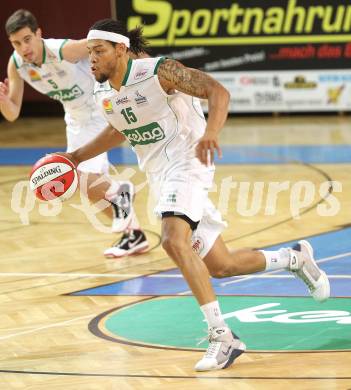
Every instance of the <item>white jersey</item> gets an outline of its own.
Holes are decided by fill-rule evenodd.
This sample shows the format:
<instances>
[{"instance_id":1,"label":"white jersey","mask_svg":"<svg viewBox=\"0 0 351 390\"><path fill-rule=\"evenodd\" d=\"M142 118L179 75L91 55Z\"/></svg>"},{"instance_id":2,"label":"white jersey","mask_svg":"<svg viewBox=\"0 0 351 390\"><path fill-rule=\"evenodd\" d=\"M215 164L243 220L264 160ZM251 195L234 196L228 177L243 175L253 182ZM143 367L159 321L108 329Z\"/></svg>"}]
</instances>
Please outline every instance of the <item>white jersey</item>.
<instances>
[{"instance_id":1,"label":"white jersey","mask_svg":"<svg viewBox=\"0 0 351 390\"><path fill-rule=\"evenodd\" d=\"M43 61L40 67L23 61L22 57L15 51L13 54L13 59L20 77L38 91L62 103L65 111L65 117L67 136L67 151L70 152L82 146L96 137L107 124L95 102L93 96L93 92L95 80L90 70L88 59L81 60L75 63L70 63L62 58L62 48L67 41L63 39L43 39ZM86 172L99 173L108 173L108 164L107 153L102 154L79 165L79 170Z\"/></svg>"},{"instance_id":2,"label":"white jersey","mask_svg":"<svg viewBox=\"0 0 351 390\"><path fill-rule=\"evenodd\" d=\"M68 39L43 39L43 61L41 67L25 62L22 58L15 50L13 54L13 59L19 75L23 79L35 89L41 93L61 102L63 105L65 112L70 114L74 118L84 118L84 113L90 110L97 110L92 93L94 88L95 80L91 73L88 58L74 63L70 63L62 58L62 48Z\"/></svg>"},{"instance_id":3,"label":"white jersey","mask_svg":"<svg viewBox=\"0 0 351 390\"><path fill-rule=\"evenodd\" d=\"M195 156L195 147L199 138L204 134L206 123L199 100L183 93L177 92L172 95L167 95L160 85L157 74L158 67L164 59L164 57L129 60L126 74L119 92L112 88L108 81L102 84L96 83L94 94L97 105L101 108L107 121L116 129L125 135L137 155L140 169L149 173L157 172L176 162L186 161Z\"/></svg>"}]
</instances>

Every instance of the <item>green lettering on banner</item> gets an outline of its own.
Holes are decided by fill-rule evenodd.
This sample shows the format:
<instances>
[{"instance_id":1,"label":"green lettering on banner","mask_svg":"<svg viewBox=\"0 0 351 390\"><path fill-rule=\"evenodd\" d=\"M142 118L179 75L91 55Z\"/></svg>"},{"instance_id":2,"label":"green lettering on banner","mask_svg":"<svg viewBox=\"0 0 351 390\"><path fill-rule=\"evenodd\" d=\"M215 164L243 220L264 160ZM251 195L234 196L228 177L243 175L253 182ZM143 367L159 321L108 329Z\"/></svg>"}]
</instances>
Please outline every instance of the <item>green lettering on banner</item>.
<instances>
[{"instance_id":1,"label":"green lettering on banner","mask_svg":"<svg viewBox=\"0 0 351 390\"><path fill-rule=\"evenodd\" d=\"M121 131L126 137L132 146L139 145L145 145L158 142L165 138L165 134L162 128L157 122L153 122L153 123L133 129L128 129Z\"/></svg>"},{"instance_id":2,"label":"green lettering on banner","mask_svg":"<svg viewBox=\"0 0 351 390\"><path fill-rule=\"evenodd\" d=\"M262 351L300 351L351 350L351 298L330 298L327 302L320 304L307 297L285 297L221 296L219 301L227 323L247 345L249 350ZM140 344L190 349L197 349L197 339L203 335L203 329L207 328L194 297L182 297L162 298L145 301L131 305L107 314L107 318L101 318L99 330L109 335L115 335L116 339L121 338Z\"/></svg>"}]
</instances>

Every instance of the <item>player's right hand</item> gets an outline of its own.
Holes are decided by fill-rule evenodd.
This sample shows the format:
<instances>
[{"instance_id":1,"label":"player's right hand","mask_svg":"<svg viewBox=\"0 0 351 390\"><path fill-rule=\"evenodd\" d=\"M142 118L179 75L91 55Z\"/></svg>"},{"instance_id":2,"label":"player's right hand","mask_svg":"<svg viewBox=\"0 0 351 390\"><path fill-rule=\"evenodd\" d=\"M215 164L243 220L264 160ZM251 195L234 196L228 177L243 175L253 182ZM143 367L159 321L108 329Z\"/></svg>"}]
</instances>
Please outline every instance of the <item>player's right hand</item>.
<instances>
[{"instance_id":1,"label":"player's right hand","mask_svg":"<svg viewBox=\"0 0 351 390\"><path fill-rule=\"evenodd\" d=\"M79 163L74 157L72 153L64 152L55 152L51 154L63 156L64 157L71 161L74 165L75 165L76 169Z\"/></svg>"},{"instance_id":2,"label":"player's right hand","mask_svg":"<svg viewBox=\"0 0 351 390\"><path fill-rule=\"evenodd\" d=\"M3 82L0 82L0 102L4 102L9 99L9 81L7 77Z\"/></svg>"}]
</instances>

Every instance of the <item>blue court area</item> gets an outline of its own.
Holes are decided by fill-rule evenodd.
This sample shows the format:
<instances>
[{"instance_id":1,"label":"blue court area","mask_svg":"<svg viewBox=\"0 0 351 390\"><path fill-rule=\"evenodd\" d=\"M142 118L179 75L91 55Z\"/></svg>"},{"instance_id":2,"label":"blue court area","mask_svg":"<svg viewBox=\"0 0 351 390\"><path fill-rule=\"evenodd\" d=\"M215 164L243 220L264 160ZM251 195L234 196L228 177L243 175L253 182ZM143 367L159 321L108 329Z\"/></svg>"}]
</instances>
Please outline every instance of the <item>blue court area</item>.
<instances>
[{"instance_id":1,"label":"blue court area","mask_svg":"<svg viewBox=\"0 0 351 390\"><path fill-rule=\"evenodd\" d=\"M235 146L222 146L223 158L216 160L216 164L272 164L297 161L301 163L319 164L328 163L351 163L351 145L289 145L257 146L237 145ZM0 165L31 165L46 154L65 150L54 148L50 148L0 148ZM112 150L109 154L110 160L112 164L137 164L136 154L129 148L120 147Z\"/></svg>"},{"instance_id":2,"label":"blue court area","mask_svg":"<svg viewBox=\"0 0 351 390\"><path fill-rule=\"evenodd\" d=\"M330 279L332 297L351 297L351 226L341 230L330 232L307 238L314 248L315 252L315 257L322 269L326 272ZM240 277L236 277L221 279L212 279L213 284L217 295L239 295L272 296L308 296L305 285L299 280L295 279L290 273L275 271ZM185 281L177 269L173 269L168 271L101 286L73 293L72 295L175 295L191 294ZM290 242L267 248L273 250L283 246L291 246L296 242Z\"/></svg>"}]
</instances>

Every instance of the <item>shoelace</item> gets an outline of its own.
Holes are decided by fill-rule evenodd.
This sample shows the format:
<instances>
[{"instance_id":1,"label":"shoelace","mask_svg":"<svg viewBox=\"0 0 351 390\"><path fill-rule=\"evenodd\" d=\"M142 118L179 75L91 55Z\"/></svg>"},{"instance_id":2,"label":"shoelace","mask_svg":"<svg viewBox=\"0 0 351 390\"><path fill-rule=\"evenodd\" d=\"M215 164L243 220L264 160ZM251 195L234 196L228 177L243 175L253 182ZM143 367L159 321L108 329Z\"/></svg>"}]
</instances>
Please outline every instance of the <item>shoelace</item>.
<instances>
[{"instance_id":1,"label":"shoelace","mask_svg":"<svg viewBox=\"0 0 351 390\"><path fill-rule=\"evenodd\" d=\"M310 291L314 291L315 289L315 288L308 278L307 277L303 272L301 269L302 272L298 274L301 278L306 284L307 286Z\"/></svg>"},{"instance_id":2,"label":"shoelace","mask_svg":"<svg viewBox=\"0 0 351 390\"><path fill-rule=\"evenodd\" d=\"M209 341L209 345L205 354L204 358L211 358L216 356L218 349L221 343L222 342L213 341L212 336L211 338L212 334L211 330L206 330L208 333L205 337L201 338L197 345L199 345L206 341Z\"/></svg>"},{"instance_id":3,"label":"shoelace","mask_svg":"<svg viewBox=\"0 0 351 390\"><path fill-rule=\"evenodd\" d=\"M205 355L205 358L211 358L216 356L218 350L221 343L222 342L219 342L211 341Z\"/></svg>"}]
</instances>

